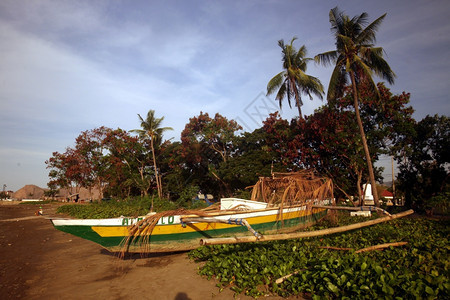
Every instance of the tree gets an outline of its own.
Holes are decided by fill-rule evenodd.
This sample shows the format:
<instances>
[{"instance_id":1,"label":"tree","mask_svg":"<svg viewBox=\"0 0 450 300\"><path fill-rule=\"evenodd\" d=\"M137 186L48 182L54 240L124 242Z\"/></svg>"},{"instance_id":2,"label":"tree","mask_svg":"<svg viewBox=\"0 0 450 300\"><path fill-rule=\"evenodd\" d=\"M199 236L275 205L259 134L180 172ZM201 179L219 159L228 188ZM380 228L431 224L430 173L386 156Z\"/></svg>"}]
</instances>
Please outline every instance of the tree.
<instances>
[{"instance_id":1,"label":"tree","mask_svg":"<svg viewBox=\"0 0 450 300\"><path fill-rule=\"evenodd\" d=\"M161 181L159 177L157 168L156 159L155 148L160 146L162 139L163 133L168 130L174 130L170 127L160 127L165 117L157 118L155 116L155 111L150 109L145 120L138 114L141 124L141 129L135 129L130 131L138 133L139 137L144 140L149 140L153 159L153 163L155 175L155 179L157 184L157 189L159 198L162 198L162 190Z\"/></svg>"},{"instance_id":2,"label":"tree","mask_svg":"<svg viewBox=\"0 0 450 300\"><path fill-rule=\"evenodd\" d=\"M68 147L64 153L53 152L52 157L46 161L47 169L50 169L49 174L50 182L49 180L48 186L53 188L58 187L70 189L73 193L72 188L75 187L75 192L78 192L80 188L84 185L84 173L83 160L78 151L72 148Z\"/></svg>"},{"instance_id":3,"label":"tree","mask_svg":"<svg viewBox=\"0 0 450 300\"><path fill-rule=\"evenodd\" d=\"M356 190L361 200L361 183L368 180L366 164L358 126L354 121L356 117L353 105L353 96L351 92L351 87L347 87L344 97L331 100L304 120L297 120L297 127L292 128L296 138L289 144L289 149L298 149L300 160L299 164L314 168L319 172L332 178L338 191L350 195L354 195ZM393 95L381 82L378 85L379 97L371 90L361 85L359 108L367 137L367 141L372 160L376 162L381 154L392 154L398 151L397 143L407 134L413 111L409 105L409 94L404 92L398 95ZM375 178L381 178L382 168L374 168Z\"/></svg>"},{"instance_id":4,"label":"tree","mask_svg":"<svg viewBox=\"0 0 450 300\"><path fill-rule=\"evenodd\" d=\"M447 116L434 116L427 116L419 122L413 124L413 131L406 136L403 140L399 142L396 158L399 165L400 172L398 176L399 182L399 187L405 194L407 204L423 209L426 201L442 193L450 192L449 174L450 152L450 120Z\"/></svg>"},{"instance_id":5,"label":"tree","mask_svg":"<svg viewBox=\"0 0 450 300\"><path fill-rule=\"evenodd\" d=\"M336 40L336 50L331 51L318 54L315 58L316 61L325 65L335 64L331 77L327 94L327 99L334 99L342 95L349 78L350 78L353 96L353 104L360 133L369 173L370 181L373 187L376 186L375 178L370 154L359 110L358 88L360 83L364 81L368 82L369 86L378 94L377 87L373 80L372 75L374 73L386 80L392 85L395 75L383 57L383 49L380 47L373 47L376 40L376 31L387 14L385 14L366 26L368 15L364 13L351 19L336 7L330 11L329 18L331 25L331 29ZM379 205L378 194L375 188L373 190L374 200L377 206Z\"/></svg>"},{"instance_id":6,"label":"tree","mask_svg":"<svg viewBox=\"0 0 450 300\"><path fill-rule=\"evenodd\" d=\"M296 169L297 165L295 160L298 156L297 150L289 146L293 138L292 135L292 130L288 121L284 119L282 119L278 112L270 114L268 118L263 122L263 129L266 133L265 142L268 151L276 153L274 157L274 163L279 163L285 166L286 170L284 171L292 171Z\"/></svg>"},{"instance_id":7,"label":"tree","mask_svg":"<svg viewBox=\"0 0 450 300\"><path fill-rule=\"evenodd\" d=\"M52 170L49 173L50 181L47 185L52 189L56 189L57 187L68 188L75 186L77 193L81 187L88 189L92 198L92 188L96 186L100 193L100 198L103 198L103 191L106 184L106 171L108 166L105 160L105 154L107 150L104 145L104 140L108 133L112 131L111 128L101 127L84 131L75 139L75 148L67 148L65 153L54 152L52 157L46 161L47 168Z\"/></svg>"},{"instance_id":8,"label":"tree","mask_svg":"<svg viewBox=\"0 0 450 300\"><path fill-rule=\"evenodd\" d=\"M265 120L263 128L265 131L264 142L269 150L278 154L272 158L276 162L280 162L291 170L306 168L315 170L333 179L336 189L336 196L350 198L357 195L360 200L362 195L361 183L368 181L367 168L358 127L353 106L353 98L351 86L347 86L343 97L331 100L312 114L302 119L295 118L289 122L280 118L278 113L272 114ZM405 93L394 95L380 82L378 87L380 98L371 90L361 85L359 108L367 136L367 141L372 160L376 161L381 154L391 154L398 150L397 143L408 135L408 125L411 121L413 110L409 105L409 94ZM374 172L377 179L381 177L382 168L375 168Z\"/></svg>"},{"instance_id":9,"label":"tree","mask_svg":"<svg viewBox=\"0 0 450 300\"><path fill-rule=\"evenodd\" d=\"M259 177L266 177L271 176L271 171L286 171L282 164L277 162L277 155L279 154L274 151L268 151L267 141L268 135L263 128L259 128L250 133L245 132L236 139L234 155L225 162L220 163L218 174L228 185L232 190L234 194L239 193L241 197L250 197L251 191L247 188L253 185L258 181Z\"/></svg>"},{"instance_id":10,"label":"tree","mask_svg":"<svg viewBox=\"0 0 450 300\"><path fill-rule=\"evenodd\" d=\"M115 194L119 194L124 197L130 196L134 190L138 189L142 195L147 196L152 183L152 181L150 177L153 173L148 166L149 158L150 153L146 145L141 142L138 137L131 136L128 132L118 128L118 129L109 131L103 142L108 151L104 160L108 167L106 174L109 185L109 191Z\"/></svg>"},{"instance_id":11,"label":"tree","mask_svg":"<svg viewBox=\"0 0 450 300\"><path fill-rule=\"evenodd\" d=\"M213 152L218 154L224 162L229 158L233 149L233 142L235 138L235 132L243 128L234 120L229 120L218 113L212 118L206 113L200 112L200 115L196 117L190 118L189 122L185 127L181 134L181 139L184 144L193 144L198 143L202 144Z\"/></svg>"},{"instance_id":12,"label":"tree","mask_svg":"<svg viewBox=\"0 0 450 300\"><path fill-rule=\"evenodd\" d=\"M187 180L190 176L188 169L186 166L187 164L185 160L182 155L182 146L181 142L177 141L175 142L168 142L163 144L161 148L161 152L159 158L159 167L161 171L166 174L163 178L165 192L169 197L169 199L174 200L179 199L184 189L185 189L192 184Z\"/></svg>"},{"instance_id":13,"label":"tree","mask_svg":"<svg viewBox=\"0 0 450 300\"><path fill-rule=\"evenodd\" d=\"M243 128L234 120L229 120L218 113L212 118L206 113L200 112L199 116L191 118L181 134L182 148L182 154L185 160L185 166L190 168L190 172L197 181L195 185L210 191L214 185L210 179L220 183L220 194L230 194L230 188L227 184L218 174L218 169L221 162L226 163L232 155L234 150L234 143L236 139L236 132Z\"/></svg>"},{"instance_id":14,"label":"tree","mask_svg":"<svg viewBox=\"0 0 450 300\"><path fill-rule=\"evenodd\" d=\"M361 199L361 184L363 171L365 165L361 157L362 151L358 129L352 120L354 120L354 113L350 111L342 111L338 108L330 104L328 104L315 111L313 115L308 116L305 120L298 120L293 129L295 137L291 143L290 149L298 149L298 164L309 169L314 169L318 172L331 178L336 188L336 197L343 196L348 199L353 195L357 194L359 199Z\"/></svg>"},{"instance_id":15,"label":"tree","mask_svg":"<svg viewBox=\"0 0 450 300\"><path fill-rule=\"evenodd\" d=\"M105 150L103 141L108 134L112 129L102 126L101 127L90 130L83 131L76 139L75 150L80 157L80 164L81 174L83 177L81 184L83 187L88 189L92 198L92 187L96 185L100 193L100 198L103 198L103 193L106 182L104 178L105 176L106 165L104 162L104 154Z\"/></svg>"},{"instance_id":16,"label":"tree","mask_svg":"<svg viewBox=\"0 0 450 300\"><path fill-rule=\"evenodd\" d=\"M297 51L293 45L296 38L295 36L291 41L289 45L285 44L283 39L279 40L278 43L282 50L283 71L274 76L269 82L267 86L267 95L273 94L277 90L276 100L279 100L280 110L282 106L282 101L286 96L289 105L291 108L291 97L294 97L299 113L299 117L303 119L302 114L301 107L303 103L301 99L301 93L308 95L312 101L311 93L322 99L323 87L319 79L315 77L306 74L307 64L312 58L305 58L307 51L305 45L304 45Z\"/></svg>"}]
</instances>

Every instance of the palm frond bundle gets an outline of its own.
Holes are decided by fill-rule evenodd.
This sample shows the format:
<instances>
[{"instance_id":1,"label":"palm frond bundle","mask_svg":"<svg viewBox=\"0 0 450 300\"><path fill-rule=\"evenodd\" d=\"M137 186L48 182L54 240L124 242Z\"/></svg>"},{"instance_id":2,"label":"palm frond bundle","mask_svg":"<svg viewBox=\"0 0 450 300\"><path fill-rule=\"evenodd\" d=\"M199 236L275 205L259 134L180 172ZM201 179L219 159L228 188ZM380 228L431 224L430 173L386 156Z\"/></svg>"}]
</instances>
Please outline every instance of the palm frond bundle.
<instances>
[{"instance_id":1,"label":"palm frond bundle","mask_svg":"<svg viewBox=\"0 0 450 300\"><path fill-rule=\"evenodd\" d=\"M253 186L251 200L265 202L272 206L303 205L312 205L315 200L333 199L333 184L330 178L318 176L314 171L308 170L303 170L298 172L284 173L273 173L273 177L260 177L259 181Z\"/></svg>"}]
</instances>

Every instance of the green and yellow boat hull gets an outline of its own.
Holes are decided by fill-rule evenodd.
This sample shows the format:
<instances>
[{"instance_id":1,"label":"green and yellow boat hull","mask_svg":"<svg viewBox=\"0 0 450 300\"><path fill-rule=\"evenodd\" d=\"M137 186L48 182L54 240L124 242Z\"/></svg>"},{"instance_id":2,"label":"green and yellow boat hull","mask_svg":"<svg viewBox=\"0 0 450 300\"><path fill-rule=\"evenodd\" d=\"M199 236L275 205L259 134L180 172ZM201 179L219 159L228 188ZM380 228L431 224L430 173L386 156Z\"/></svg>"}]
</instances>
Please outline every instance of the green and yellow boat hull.
<instances>
[{"instance_id":1,"label":"green and yellow boat hull","mask_svg":"<svg viewBox=\"0 0 450 300\"><path fill-rule=\"evenodd\" d=\"M228 210L214 212L209 216L221 222L202 222L200 217L198 221L187 223L183 222L184 215L174 215L161 217L151 232L139 237L129 239L125 242L130 235L130 229L141 220L149 217L129 218L125 217L106 219L51 219L55 228L62 231L96 243L112 252L126 251L131 252L169 252L190 250L199 247L201 239L221 237L239 236L251 234L245 226L236 225L232 222L226 223L226 220L245 219L253 229L261 234L266 234L292 230L313 224L326 215L328 209L322 208L308 208L304 206L296 206L298 207L253 209L242 211L232 211Z\"/></svg>"}]
</instances>

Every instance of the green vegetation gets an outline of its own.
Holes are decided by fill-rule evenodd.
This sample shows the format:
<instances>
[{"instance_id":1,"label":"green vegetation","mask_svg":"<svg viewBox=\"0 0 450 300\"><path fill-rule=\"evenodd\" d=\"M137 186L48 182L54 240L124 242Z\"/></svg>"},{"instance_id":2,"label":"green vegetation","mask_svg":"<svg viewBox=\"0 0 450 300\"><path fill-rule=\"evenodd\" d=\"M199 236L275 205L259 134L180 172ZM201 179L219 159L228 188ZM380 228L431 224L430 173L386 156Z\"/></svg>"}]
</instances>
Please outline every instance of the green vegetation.
<instances>
[{"instance_id":1,"label":"green vegetation","mask_svg":"<svg viewBox=\"0 0 450 300\"><path fill-rule=\"evenodd\" d=\"M57 213L67 214L72 217L84 219L93 218L91 219L109 218L120 217L121 215L126 216L138 216L146 215L150 210L152 202L150 197L136 197L121 201L117 201L113 200L83 204L70 204L61 206L57 209ZM172 202L165 200L166 199L161 200L155 197L153 201L154 209L156 211L162 211L175 209L176 205Z\"/></svg>"},{"instance_id":2,"label":"green vegetation","mask_svg":"<svg viewBox=\"0 0 450 300\"><path fill-rule=\"evenodd\" d=\"M52 203L52 201L50 200L47 200L43 201L29 201L18 203L21 205L40 205Z\"/></svg>"},{"instance_id":3,"label":"green vegetation","mask_svg":"<svg viewBox=\"0 0 450 300\"><path fill-rule=\"evenodd\" d=\"M188 255L193 259L204 262L199 272L209 279L214 278L221 289L230 288L238 294L243 293L255 297L271 294L276 294L284 297L298 295L314 298L339 299L376 299L380 298L395 299L413 298L420 299L446 299L450 296L449 267L449 222L414 218L400 219L366 228L336 235L313 238L248 244L226 245L203 247L193 251ZM352 251L379 244L402 241L409 242L405 246L388 248L383 251L372 251L357 253ZM277 279L295 272L296 273L279 284L275 283ZM354 250L331 250L324 247L351 248ZM348 218L340 218L340 225L348 223ZM322 223L318 227L329 226Z\"/></svg>"}]
</instances>

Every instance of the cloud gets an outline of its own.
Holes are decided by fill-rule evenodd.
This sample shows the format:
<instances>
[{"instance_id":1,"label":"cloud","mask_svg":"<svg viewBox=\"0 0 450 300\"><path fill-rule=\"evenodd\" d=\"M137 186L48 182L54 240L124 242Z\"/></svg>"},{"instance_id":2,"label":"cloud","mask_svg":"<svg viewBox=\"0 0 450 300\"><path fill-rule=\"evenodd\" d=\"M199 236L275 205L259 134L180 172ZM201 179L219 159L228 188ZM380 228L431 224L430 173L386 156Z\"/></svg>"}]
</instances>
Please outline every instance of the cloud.
<instances>
[{"instance_id":1,"label":"cloud","mask_svg":"<svg viewBox=\"0 0 450 300\"><path fill-rule=\"evenodd\" d=\"M10 142L7 150L0 145L1 154L6 155L14 149L27 149L50 155L52 151L62 151L72 144L81 131L92 129L101 125L128 130L139 127L137 114L145 115L149 109L154 109L158 117L165 116L164 125L175 128L166 136L178 138L188 119L203 111L213 115L218 112L229 118L239 117L244 122L250 123L248 111L255 102L268 101L272 110L277 109L278 103L271 97L264 97L267 81L281 70L281 54L277 42L280 38L289 41L294 35L299 38L295 46L306 45L310 56L333 49L334 41L329 29L328 14L335 1L318 2L312 1L303 2L243 1L228 2L180 1L132 1L42 1L25 2L0 1L0 115L1 139ZM445 21L449 5L444 2L401 1L369 3L351 0L341 7L351 16L365 11L369 12L371 20L388 11L387 17L380 28L377 44L387 50L387 58L398 77L391 91L398 93L404 90L412 93L413 106L422 112L448 113L447 97L450 65L445 58L449 56L449 24ZM310 63L308 73L319 78L326 87L331 74L331 68L324 68ZM303 112L309 114L324 102L304 100ZM297 108L290 109L284 102L283 118L296 117Z\"/></svg>"}]
</instances>

